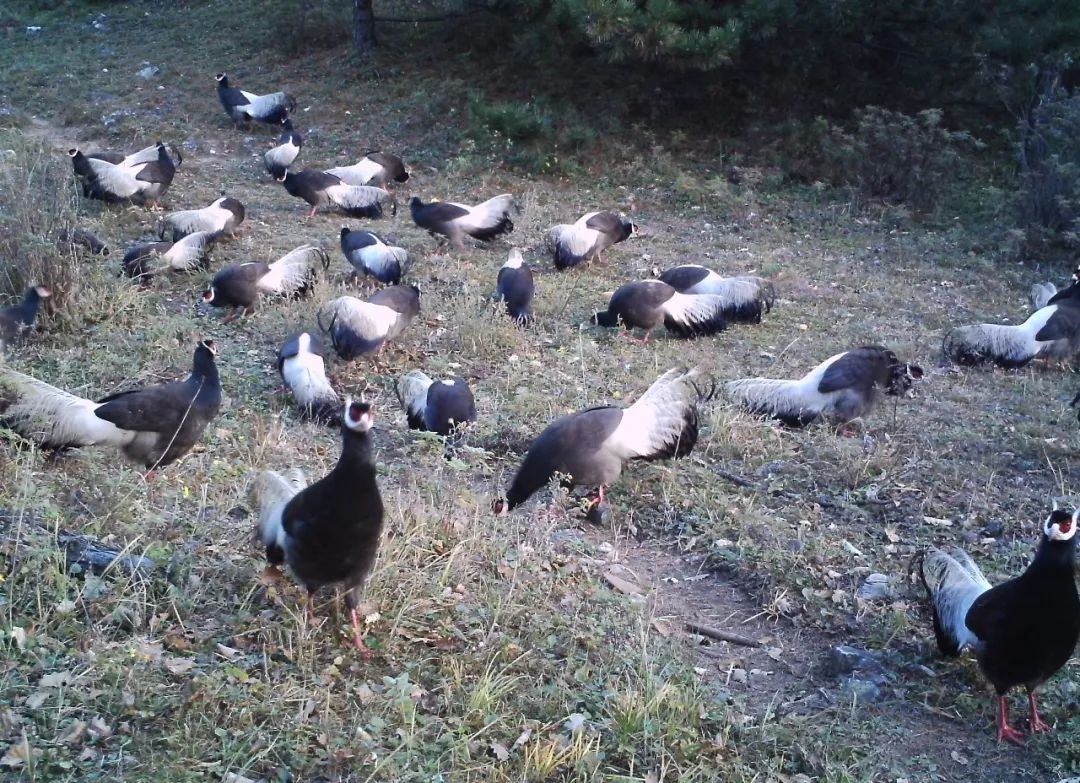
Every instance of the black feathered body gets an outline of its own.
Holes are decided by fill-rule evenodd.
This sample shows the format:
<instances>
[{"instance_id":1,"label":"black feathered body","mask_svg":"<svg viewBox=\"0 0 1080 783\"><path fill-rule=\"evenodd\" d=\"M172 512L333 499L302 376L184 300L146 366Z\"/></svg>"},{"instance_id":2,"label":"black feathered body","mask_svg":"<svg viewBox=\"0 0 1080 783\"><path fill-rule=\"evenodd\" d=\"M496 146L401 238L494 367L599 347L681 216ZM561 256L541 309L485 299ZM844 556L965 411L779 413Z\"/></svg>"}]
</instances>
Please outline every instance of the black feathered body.
<instances>
[{"instance_id":1,"label":"black feathered body","mask_svg":"<svg viewBox=\"0 0 1080 783\"><path fill-rule=\"evenodd\" d=\"M674 336L688 338L712 334L722 331L726 328L722 302L718 297L710 295L686 295L678 293L674 288L658 280L645 280L627 283L616 290L610 299L607 310L594 315L593 322L602 326L615 326L621 324L627 329L639 328L648 333L661 324Z\"/></svg>"},{"instance_id":2,"label":"black feathered body","mask_svg":"<svg viewBox=\"0 0 1080 783\"><path fill-rule=\"evenodd\" d=\"M192 374L185 380L111 395L97 401L100 406L94 412L97 417L113 424L121 429L155 434L154 439L137 438L123 448L123 452L131 461L143 463L147 467L168 465L188 453L199 441L206 427L218 414L222 399L219 375L213 356L207 349L200 347L194 357Z\"/></svg>"},{"instance_id":3,"label":"black feathered body","mask_svg":"<svg viewBox=\"0 0 1080 783\"><path fill-rule=\"evenodd\" d=\"M42 297L37 286L31 286L26 290L23 300L19 305L13 306L0 310L0 346L14 342L20 336L31 329L37 317L41 305Z\"/></svg>"},{"instance_id":4,"label":"black feathered body","mask_svg":"<svg viewBox=\"0 0 1080 783\"><path fill-rule=\"evenodd\" d=\"M520 251L515 248L511 251L508 261L500 268L497 278L497 297L505 303L507 313L519 323L527 323L531 318L531 306L535 291L532 270L524 261Z\"/></svg>"},{"instance_id":5,"label":"black feathered body","mask_svg":"<svg viewBox=\"0 0 1080 783\"><path fill-rule=\"evenodd\" d=\"M347 605L353 610L359 599L358 593L374 566L382 530L384 510L377 483L370 432L356 433L343 426L343 448L338 462L327 476L301 491L290 500L283 510L281 523L285 533L284 558L297 579L311 592L328 585L340 583L346 590Z\"/></svg>"},{"instance_id":6,"label":"black feathered body","mask_svg":"<svg viewBox=\"0 0 1080 783\"><path fill-rule=\"evenodd\" d=\"M1032 691L1065 665L1071 656L1080 636L1080 597L1077 592L1074 573L1075 539L1053 542L1044 536L1031 564L1021 576L991 588L978 597L967 613L966 624L978 638L975 653L984 674L1000 696L1014 686L1023 685Z\"/></svg>"}]
</instances>

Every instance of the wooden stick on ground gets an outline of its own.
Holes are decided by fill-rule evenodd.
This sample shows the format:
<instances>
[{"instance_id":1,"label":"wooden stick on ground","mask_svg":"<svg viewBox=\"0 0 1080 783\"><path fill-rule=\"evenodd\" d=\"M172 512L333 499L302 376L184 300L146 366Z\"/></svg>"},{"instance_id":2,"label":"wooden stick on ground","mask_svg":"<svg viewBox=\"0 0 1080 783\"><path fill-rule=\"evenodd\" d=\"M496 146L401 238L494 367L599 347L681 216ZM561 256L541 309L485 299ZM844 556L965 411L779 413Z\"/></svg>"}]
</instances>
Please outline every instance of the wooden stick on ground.
<instances>
[{"instance_id":1,"label":"wooden stick on ground","mask_svg":"<svg viewBox=\"0 0 1080 783\"><path fill-rule=\"evenodd\" d=\"M688 631L719 641L726 641L733 644L750 647L759 647L762 643L759 641L743 635L710 626L694 621L686 621L685 626Z\"/></svg>"}]
</instances>

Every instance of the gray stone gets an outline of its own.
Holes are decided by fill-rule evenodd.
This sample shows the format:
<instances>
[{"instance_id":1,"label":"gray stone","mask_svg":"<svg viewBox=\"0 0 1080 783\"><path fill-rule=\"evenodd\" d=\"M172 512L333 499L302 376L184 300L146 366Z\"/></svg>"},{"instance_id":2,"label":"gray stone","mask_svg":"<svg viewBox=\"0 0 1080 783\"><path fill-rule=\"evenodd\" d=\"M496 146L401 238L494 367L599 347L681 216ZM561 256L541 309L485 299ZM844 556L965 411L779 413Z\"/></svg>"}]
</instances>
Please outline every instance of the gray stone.
<instances>
[{"instance_id":1,"label":"gray stone","mask_svg":"<svg viewBox=\"0 0 1080 783\"><path fill-rule=\"evenodd\" d=\"M879 701L882 696L881 688L874 682L853 677L849 677L844 679L841 685L841 691L846 694L849 699L853 699L857 703L873 703Z\"/></svg>"},{"instance_id":2,"label":"gray stone","mask_svg":"<svg viewBox=\"0 0 1080 783\"><path fill-rule=\"evenodd\" d=\"M159 67L148 64L137 72L138 77L145 80L150 80L160 75L161 71Z\"/></svg>"},{"instance_id":3,"label":"gray stone","mask_svg":"<svg viewBox=\"0 0 1080 783\"><path fill-rule=\"evenodd\" d=\"M857 593L858 598L867 601L883 600L889 598L891 593L891 587L888 575L877 573L872 573L867 576L863 584L859 589Z\"/></svg>"},{"instance_id":4,"label":"gray stone","mask_svg":"<svg viewBox=\"0 0 1080 783\"><path fill-rule=\"evenodd\" d=\"M824 669L827 676L837 677L858 672L866 674L880 674L882 667L878 659L871 653L863 649L846 645L833 645L829 650L824 663Z\"/></svg>"}]
</instances>

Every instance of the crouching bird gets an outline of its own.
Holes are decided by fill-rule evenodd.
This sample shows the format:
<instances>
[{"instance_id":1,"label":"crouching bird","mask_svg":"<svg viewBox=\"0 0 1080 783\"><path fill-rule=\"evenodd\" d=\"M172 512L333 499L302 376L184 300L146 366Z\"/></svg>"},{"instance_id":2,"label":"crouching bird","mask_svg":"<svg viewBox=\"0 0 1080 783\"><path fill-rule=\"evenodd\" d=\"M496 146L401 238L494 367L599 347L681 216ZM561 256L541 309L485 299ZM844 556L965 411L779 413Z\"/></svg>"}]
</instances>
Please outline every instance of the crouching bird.
<instances>
[{"instance_id":1,"label":"crouching bird","mask_svg":"<svg viewBox=\"0 0 1080 783\"><path fill-rule=\"evenodd\" d=\"M384 187L391 181L402 183L408 181L410 177L401 158L395 155L378 151L370 151L356 164L328 169L325 171L338 177L344 182L351 185L363 185L379 187Z\"/></svg>"},{"instance_id":2,"label":"crouching bird","mask_svg":"<svg viewBox=\"0 0 1080 783\"><path fill-rule=\"evenodd\" d=\"M998 742L1006 740L1022 744L1023 735L1009 724L1006 693L1019 684L1027 690L1030 712L1029 724L1032 734L1051 730L1038 713L1035 690L1067 663L1080 637L1080 603L1074 578L1075 536L1079 513L1056 509L1045 519L1041 539L1032 562L1022 574L993 588L970 557L962 549L927 549L922 555L918 570L932 606L934 632L940 652L954 658L967 648L974 651L981 671L997 692Z\"/></svg>"},{"instance_id":3,"label":"crouching bird","mask_svg":"<svg viewBox=\"0 0 1080 783\"><path fill-rule=\"evenodd\" d=\"M790 426L803 426L823 416L841 424L868 414L876 404L881 393L892 396L902 396L910 390L915 380L923 378L923 370L917 366L900 362L892 350L879 346L866 346L834 355L797 380L750 378L731 381L727 385L728 394L750 412L778 419Z\"/></svg>"},{"instance_id":4,"label":"crouching bird","mask_svg":"<svg viewBox=\"0 0 1080 783\"><path fill-rule=\"evenodd\" d=\"M553 261L557 270L563 270L580 264L593 258L602 262L603 251L639 232L638 226L624 216L610 211L598 211L585 214L574 223L557 225L548 230L547 243L553 254Z\"/></svg>"},{"instance_id":5,"label":"crouching bird","mask_svg":"<svg viewBox=\"0 0 1080 783\"><path fill-rule=\"evenodd\" d=\"M521 504L558 474L566 486L598 486L598 503L604 504L604 490L618 479L625 464L631 460L656 460L686 456L692 451L698 438L699 422L698 404L712 398L715 386L710 380L706 389L705 378L699 370L671 369L654 382L634 404L625 409L609 406L596 407L562 417L553 422L533 441L504 499L496 500L492 509L499 515Z\"/></svg>"},{"instance_id":6,"label":"crouching bird","mask_svg":"<svg viewBox=\"0 0 1080 783\"><path fill-rule=\"evenodd\" d=\"M512 194L501 194L475 206L452 202L439 202L423 203L419 197L413 196L409 202L410 212L415 224L433 234L439 234L451 240L461 252L465 252L464 239L465 234L480 241L488 241L502 234L511 232L514 227L510 214L516 207Z\"/></svg>"},{"instance_id":7,"label":"crouching bird","mask_svg":"<svg viewBox=\"0 0 1080 783\"><path fill-rule=\"evenodd\" d=\"M251 487L253 499L259 510L259 533L269 562L274 566L287 563L294 576L307 591L309 616L315 595L321 587L337 584L342 586L351 616L355 646L367 658L373 654L363 641L358 607L367 581L374 565L382 531L384 510L377 482L370 431L374 422L374 410L370 404L349 399L345 403L342 419L342 449L338 462L327 476L308 486L302 473L296 469L284 475L264 470L256 475Z\"/></svg>"},{"instance_id":8,"label":"crouching bird","mask_svg":"<svg viewBox=\"0 0 1080 783\"><path fill-rule=\"evenodd\" d=\"M1020 325L977 324L955 328L946 334L942 345L944 356L959 364L972 365L990 362L1005 369L1023 367L1037 357L1068 359L1080 352L1080 301L1070 298L1064 298L1039 309Z\"/></svg>"},{"instance_id":9,"label":"crouching bird","mask_svg":"<svg viewBox=\"0 0 1080 783\"><path fill-rule=\"evenodd\" d=\"M33 327L40 309L42 300L51 296L51 289L36 284L27 288L21 304L0 309L0 350L13 343L30 331Z\"/></svg>"},{"instance_id":10,"label":"crouching bird","mask_svg":"<svg viewBox=\"0 0 1080 783\"><path fill-rule=\"evenodd\" d=\"M699 265L689 264L671 268L658 275L658 279L683 294L707 294L719 296L724 300L723 314L728 321L760 323L763 315L771 311L775 298L775 291L771 282L755 276L723 277L709 268Z\"/></svg>"},{"instance_id":11,"label":"crouching bird","mask_svg":"<svg viewBox=\"0 0 1080 783\"><path fill-rule=\"evenodd\" d=\"M159 142L154 148L156 157L146 160L142 151L115 164L102 158L86 156L77 148L69 149L68 154L72 159L75 174L81 179L84 196L112 203L130 200L152 206L156 206L169 188L175 176L177 164L170 156L164 144Z\"/></svg>"},{"instance_id":12,"label":"crouching bird","mask_svg":"<svg viewBox=\"0 0 1080 783\"><path fill-rule=\"evenodd\" d=\"M290 195L305 200L312 208L307 217L314 217L319 208L335 208L347 215L357 217L378 218L383 216L383 205L390 202L393 206L393 213L396 214L396 205L391 194L382 188L367 186L355 186L347 184L337 177L326 172L308 168L294 174L286 169L282 174L276 177Z\"/></svg>"},{"instance_id":13,"label":"crouching bird","mask_svg":"<svg viewBox=\"0 0 1080 783\"><path fill-rule=\"evenodd\" d=\"M721 297L709 294L682 294L666 283L656 280L645 280L625 284L614 292L605 311L598 311L590 318L593 324L606 327L622 326L628 334L632 328L641 328L645 333L641 342L647 343L653 329L662 324L674 336L687 338L715 334L726 329L727 322L724 316L724 301Z\"/></svg>"},{"instance_id":14,"label":"crouching bird","mask_svg":"<svg viewBox=\"0 0 1080 783\"><path fill-rule=\"evenodd\" d=\"M325 373L324 348L320 338L307 332L303 332L288 339L280 349L277 362L277 367L283 382L291 393L304 416L313 420L328 423L335 423L340 419L341 399L329 382Z\"/></svg>"},{"instance_id":15,"label":"crouching bird","mask_svg":"<svg viewBox=\"0 0 1080 783\"><path fill-rule=\"evenodd\" d=\"M353 230L343 226L340 233L340 243L342 252L357 273L374 276L379 282L397 285L400 281L404 266L408 261L408 252L403 248L387 244L382 237L371 231Z\"/></svg>"},{"instance_id":16,"label":"crouching bird","mask_svg":"<svg viewBox=\"0 0 1080 783\"><path fill-rule=\"evenodd\" d=\"M195 348L191 373L188 379L111 394L95 402L74 395L16 371L0 367L0 423L44 447L58 449L71 447L104 446L120 449L128 459L152 469L173 462L186 454L196 445L207 425L217 416L221 403L221 388L215 360L217 349L213 340L202 340Z\"/></svg>"},{"instance_id":17,"label":"crouching bird","mask_svg":"<svg viewBox=\"0 0 1080 783\"><path fill-rule=\"evenodd\" d=\"M201 209L187 210L170 213L163 218L159 230L159 237L163 240L170 234L172 242L176 242L194 233L204 232L221 236L233 236L239 226L244 221L246 212L243 204L235 198L223 197L216 200L209 206Z\"/></svg>"},{"instance_id":18,"label":"crouching bird","mask_svg":"<svg viewBox=\"0 0 1080 783\"><path fill-rule=\"evenodd\" d=\"M397 338L420 312L420 290L415 286L390 286L375 293L367 302L351 296L342 296L327 303L318 314L319 328L330 337L331 344L341 358L348 361L373 352L381 352L386 343Z\"/></svg>"},{"instance_id":19,"label":"crouching bird","mask_svg":"<svg viewBox=\"0 0 1080 783\"><path fill-rule=\"evenodd\" d=\"M329 257L325 250L313 245L304 245L291 251L273 263L251 262L227 267L216 273L209 288L203 294L203 301L214 307L232 307L232 311L223 321L228 323L242 316L251 314L261 296L297 296L308 290L316 279L321 265L324 270L329 264Z\"/></svg>"},{"instance_id":20,"label":"crouching bird","mask_svg":"<svg viewBox=\"0 0 1080 783\"><path fill-rule=\"evenodd\" d=\"M408 426L412 429L432 432L446 436L476 419L476 410L473 394L466 380L459 377L435 382L419 369L408 373L399 380L395 388L399 401L406 412Z\"/></svg>"},{"instance_id":21,"label":"crouching bird","mask_svg":"<svg viewBox=\"0 0 1080 783\"><path fill-rule=\"evenodd\" d=\"M127 276L149 282L157 272L191 272L198 268L205 268L209 264L211 250L220 237L221 233L200 231L187 235L175 242L159 241L137 242L127 249L122 260L122 270Z\"/></svg>"},{"instance_id":22,"label":"crouching bird","mask_svg":"<svg viewBox=\"0 0 1080 783\"><path fill-rule=\"evenodd\" d=\"M295 100L283 91L262 95L249 92L231 86L226 73L219 73L214 77L217 84L217 95L222 106L230 118L237 125L253 121L274 125L279 124L295 109Z\"/></svg>"}]
</instances>

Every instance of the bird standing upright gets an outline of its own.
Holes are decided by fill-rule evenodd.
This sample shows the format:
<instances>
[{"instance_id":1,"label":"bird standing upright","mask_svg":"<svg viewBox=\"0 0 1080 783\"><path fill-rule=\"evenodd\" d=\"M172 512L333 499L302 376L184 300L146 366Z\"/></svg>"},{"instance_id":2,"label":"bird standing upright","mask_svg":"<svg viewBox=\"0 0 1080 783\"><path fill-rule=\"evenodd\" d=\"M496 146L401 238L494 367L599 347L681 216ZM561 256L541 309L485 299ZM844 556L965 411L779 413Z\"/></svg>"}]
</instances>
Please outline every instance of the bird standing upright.
<instances>
[{"instance_id":1,"label":"bird standing upright","mask_svg":"<svg viewBox=\"0 0 1080 783\"><path fill-rule=\"evenodd\" d=\"M202 340L196 347L188 379L111 394L95 402L74 395L16 371L0 367L0 422L44 447L63 448L102 445L120 449L127 458L153 469L179 459L195 446L206 427L219 411L222 397L219 376L215 361L217 347L213 340Z\"/></svg>"},{"instance_id":2,"label":"bird standing upright","mask_svg":"<svg viewBox=\"0 0 1080 783\"><path fill-rule=\"evenodd\" d=\"M1074 578L1075 536L1080 511L1054 510L1045 520L1038 549L1029 567L1020 575L993 588L964 550L930 548L921 556L920 577L931 601L935 634L941 654L955 658L965 649L973 649L982 672L994 687L998 698L997 721L999 742L1006 740L1022 744L1022 734L1009 724L1006 693L1019 684L1027 690L1030 709L1030 730L1035 733L1051 730L1038 713L1035 690L1068 662L1080 636L1080 602Z\"/></svg>"},{"instance_id":3,"label":"bird standing upright","mask_svg":"<svg viewBox=\"0 0 1080 783\"><path fill-rule=\"evenodd\" d=\"M328 475L310 486L305 486L303 475L294 470L286 477L271 471L262 471L255 478L250 490L259 509L259 533L271 565L287 563L296 578L307 590L309 615L315 594L323 586L341 583L350 612L356 648L367 658L372 654L362 638L358 605L376 559L382 530L384 510L377 482L370 431L374 422L374 410L371 405L348 398L345 404L342 420L342 449L338 462Z\"/></svg>"}]
</instances>

